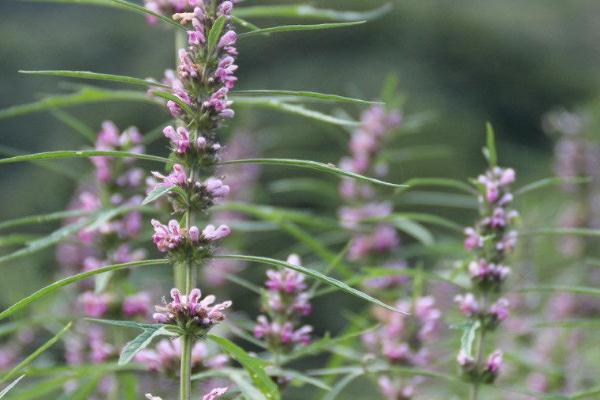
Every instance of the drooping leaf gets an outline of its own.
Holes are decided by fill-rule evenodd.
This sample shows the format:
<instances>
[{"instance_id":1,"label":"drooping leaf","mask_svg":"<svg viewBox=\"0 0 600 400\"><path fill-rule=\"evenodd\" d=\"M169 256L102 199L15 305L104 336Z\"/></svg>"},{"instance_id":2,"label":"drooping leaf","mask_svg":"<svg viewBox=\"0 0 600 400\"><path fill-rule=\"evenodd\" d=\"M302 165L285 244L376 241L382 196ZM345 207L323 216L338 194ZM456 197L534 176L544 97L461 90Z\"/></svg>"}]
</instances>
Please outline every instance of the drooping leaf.
<instances>
[{"instance_id":1,"label":"drooping leaf","mask_svg":"<svg viewBox=\"0 0 600 400\"><path fill-rule=\"evenodd\" d=\"M420 242L424 245L429 245L433 244L435 240L431 232L426 228L424 226L413 220L404 218L396 218L392 220L393 225L399 230L412 237Z\"/></svg>"},{"instance_id":2,"label":"drooping leaf","mask_svg":"<svg viewBox=\"0 0 600 400\"><path fill-rule=\"evenodd\" d=\"M0 380L0 382L5 382L13 378L17 375L26 367L57 342L69 330L73 323L69 322L66 326L62 328L59 332L46 342L38 348L3 376Z\"/></svg>"},{"instance_id":3,"label":"drooping leaf","mask_svg":"<svg viewBox=\"0 0 600 400\"><path fill-rule=\"evenodd\" d=\"M477 331L481 325L479 319L474 321L470 321L466 323L462 327L463 333L461 337L461 352L462 352L469 357L473 357L473 345L475 340L477 336Z\"/></svg>"},{"instance_id":4,"label":"drooping leaf","mask_svg":"<svg viewBox=\"0 0 600 400\"><path fill-rule=\"evenodd\" d=\"M220 162L221 165L242 164L254 164L275 165L305 168L336 175L355 179L383 186L386 186L396 188L408 188L410 184L396 184L365 176L344 170L333 165L309 160L288 159L272 158L256 158L254 159L249 159L229 160Z\"/></svg>"},{"instance_id":5,"label":"drooping leaf","mask_svg":"<svg viewBox=\"0 0 600 400\"><path fill-rule=\"evenodd\" d=\"M215 258L228 259L233 259L270 265L280 268L288 268L321 281L326 284L337 288L344 292L352 295L361 299L380 306L392 311L401 312L393 307L386 304L361 291L358 290L351 287L345 283L325 275L317 271L282 261L264 257L241 255L216 255Z\"/></svg>"},{"instance_id":6,"label":"drooping leaf","mask_svg":"<svg viewBox=\"0 0 600 400\"><path fill-rule=\"evenodd\" d=\"M358 122L354 120L338 118L324 113L306 108L300 105L286 103L276 99L271 99L262 97L236 96L229 97L234 101L234 107L241 106L252 106L271 109L300 116L318 121L340 126L347 126L351 127L358 126Z\"/></svg>"},{"instance_id":7,"label":"drooping leaf","mask_svg":"<svg viewBox=\"0 0 600 400\"><path fill-rule=\"evenodd\" d=\"M382 104L381 102L364 100L332 94L328 94L310 91L275 90L237 90L232 93L239 96L249 95L252 96L288 96L334 102L343 103L351 103L363 105Z\"/></svg>"},{"instance_id":8,"label":"drooping leaf","mask_svg":"<svg viewBox=\"0 0 600 400\"><path fill-rule=\"evenodd\" d=\"M244 18L271 18L275 17L288 18L316 19L321 20L350 21L354 21L369 20L377 18L389 12L393 7L388 3L376 9L364 12L342 11L327 9L320 9L308 4L290 5L278 5L256 6L240 7L233 10L233 15Z\"/></svg>"},{"instance_id":9,"label":"drooping leaf","mask_svg":"<svg viewBox=\"0 0 600 400\"><path fill-rule=\"evenodd\" d=\"M92 5L123 9L144 15L149 15L161 21L181 30L187 30L182 25L171 19L148 9L137 4L122 0L21 0L24 1L36 2L55 3L77 4Z\"/></svg>"},{"instance_id":10,"label":"drooping leaf","mask_svg":"<svg viewBox=\"0 0 600 400\"><path fill-rule=\"evenodd\" d=\"M22 299L0 313L0 320L4 319L25 307L35 301L56 291L57 289L102 273L135 267L144 266L168 264L169 261L165 259L154 259L150 260L137 261L125 263L109 265L92 270L80 273L57 281L45 287Z\"/></svg>"},{"instance_id":11,"label":"drooping leaf","mask_svg":"<svg viewBox=\"0 0 600 400\"><path fill-rule=\"evenodd\" d=\"M48 76L68 77L84 79L107 81L117 82L141 86L148 86L169 88L169 86L158 82L150 81L144 79L126 76L86 71L58 70L45 70L33 71L21 70L18 72L24 74Z\"/></svg>"},{"instance_id":12,"label":"drooping leaf","mask_svg":"<svg viewBox=\"0 0 600 400\"><path fill-rule=\"evenodd\" d=\"M220 15L215 22L212 27L208 35L207 42L207 55L211 55L215 49L223 31L226 21L225 15Z\"/></svg>"},{"instance_id":13,"label":"drooping leaf","mask_svg":"<svg viewBox=\"0 0 600 400\"><path fill-rule=\"evenodd\" d=\"M120 151L90 150L66 150L64 151L54 151L30 154L1 159L0 160L0 164L14 163L19 162L26 162L38 160L45 160L69 158L88 158L98 156L105 156L119 158L133 158L158 162L165 163L169 161L167 158L148 154Z\"/></svg>"},{"instance_id":14,"label":"drooping leaf","mask_svg":"<svg viewBox=\"0 0 600 400\"><path fill-rule=\"evenodd\" d=\"M307 25L288 25L276 26L258 29L252 31L239 34L238 37L242 38L266 34L282 32L299 31L306 31L319 30L330 29L343 28L356 25L364 24L366 21L361 21L348 22L334 23L313 24Z\"/></svg>"},{"instance_id":15,"label":"drooping leaf","mask_svg":"<svg viewBox=\"0 0 600 400\"><path fill-rule=\"evenodd\" d=\"M85 87L75 93L60 95L49 96L35 102L10 107L0 111L0 119L15 117L46 110L69 107L78 105L116 101L139 102L156 104L156 101L152 99L143 92L124 90L112 90L90 87Z\"/></svg>"},{"instance_id":16,"label":"drooping leaf","mask_svg":"<svg viewBox=\"0 0 600 400\"><path fill-rule=\"evenodd\" d=\"M217 344L228 355L240 363L248 373L256 387L261 391L268 400L276 400L280 399L280 394L277 386L267 373L265 371L266 364L264 361L251 356L245 352L242 348L225 338L209 334L208 338Z\"/></svg>"},{"instance_id":17,"label":"drooping leaf","mask_svg":"<svg viewBox=\"0 0 600 400\"><path fill-rule=\"evenodd\" d=\"M17 378L8 385L1 391L0 392L0 399L1 399L14 387L18 384L20 380L22 380L25 376L26 375L21 375L21 376Z\"/></svg>"}]
</instances>

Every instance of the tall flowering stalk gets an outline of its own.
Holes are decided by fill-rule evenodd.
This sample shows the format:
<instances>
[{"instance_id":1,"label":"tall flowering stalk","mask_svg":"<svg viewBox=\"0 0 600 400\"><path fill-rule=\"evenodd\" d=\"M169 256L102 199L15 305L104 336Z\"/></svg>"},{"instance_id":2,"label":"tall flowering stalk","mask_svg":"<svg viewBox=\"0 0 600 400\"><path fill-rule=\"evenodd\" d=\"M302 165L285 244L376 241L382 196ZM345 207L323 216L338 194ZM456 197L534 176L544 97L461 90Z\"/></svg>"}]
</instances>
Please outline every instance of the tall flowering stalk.
<instances>
[{"instance_id":1,"label":"tall flowering stalk","mask_svg":"<svg viewBox=\"0 0 600 400\"><path fill-rule=\"evenodd\" d=\"M177 3L169 2L151 2L150 6L162 12L175 12L171 17L187 28L187 46L178 50L178 63L176 71L166 71L163 83L170 87L169 93L165 94L157 89L151 90L150 94L168 98L166 105L171 115L178 120L177 125L165 127L164 133L171 143L172 171L166 175L153 171L157 182L150 195L155 198L167 191L174 215L181 216L181 222L174 218L165 224L153 219L154 234L153 240L159 251L166 253L176 266L176 283L179 288L171 291L172 301L158 307L154 317L157 322L171 326L181 338L180 400L191 399L191 381L192 353L194 342L206 334L211 327L224 319L223 311L230 306L231 301L213 305L215 298L211 295L201 299L200 289L195 289L198 267L206 264L215 249L215 242L231 234L228 225L215 226L210 224L201 229L194 225L196 217L205 214L214 203L229 194L229 187L218 177L213 176L221 147L217 140L217 130L225 120L234 116L228 94L235 84L236 33L232 30L229 20L233 5L231 1L218 1L196 0Z\"/></svg>"},{"instance_id":2,"label":"tall flowering stalk","mask_svg":"<svg viewBox=\"0 0 600 400\"><path fill-rule=\"evenodd\" d=\"M474 182L479 192L478 196L480 217L474 227L465 228L465 248L472 253L473 258L468 265L468 272L471 282L471 291L457 295L455 299L461 312L468 318L460 352L457 357L457 361L464 375L472 384L470 399L478 399L480 384L491 383L498 377L503 361L503 354L500 349L487 354L488 334L494 330L509 316L509 301L501 296L503 285L511 270L505 263L507 256L515 247L518 233L511 228L519 214L510 207L514 197L510 191L510 185L515 181L515 173L513 169L496 167L493 145L488 145L486 153L490 162L490 168Z\"/></svg>"}]
</instances>

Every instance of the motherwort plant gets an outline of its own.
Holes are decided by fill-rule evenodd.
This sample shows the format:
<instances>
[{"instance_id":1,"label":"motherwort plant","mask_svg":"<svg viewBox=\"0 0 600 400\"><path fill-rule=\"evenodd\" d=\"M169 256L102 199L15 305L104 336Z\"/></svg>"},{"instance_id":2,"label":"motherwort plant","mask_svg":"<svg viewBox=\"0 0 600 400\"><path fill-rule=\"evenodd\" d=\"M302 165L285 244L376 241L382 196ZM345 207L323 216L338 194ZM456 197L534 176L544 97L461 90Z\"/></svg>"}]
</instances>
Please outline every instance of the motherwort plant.
<instances>
[{"instance_id":1,"label":"motherwort plant","mask_svg":"<svg viewBox=\"0 0 600 400\"><path fill-rule=\"evenodd\" d=\"M474 256L467 266L467 270L471 283L471 290L455 297L461 312L469 319L463 326L464 332L457 360L463 374L472 384L470 399L478 399L480 385L494 382L500 372L503 361L503 353L500 349L489 352L489 334L497 328L509 315L509 301L501 296L504 283L512 270L506 265L507 257L516 246L517 232L512 228L519 214L511 207L513 197L509 187L515 180L515 170L498 167L492 130L488 127L488 144L484 152L491 167L473 182L478 192L480 218L474 226L466 228L464 246Z\"/></svg>"}]
</instances>

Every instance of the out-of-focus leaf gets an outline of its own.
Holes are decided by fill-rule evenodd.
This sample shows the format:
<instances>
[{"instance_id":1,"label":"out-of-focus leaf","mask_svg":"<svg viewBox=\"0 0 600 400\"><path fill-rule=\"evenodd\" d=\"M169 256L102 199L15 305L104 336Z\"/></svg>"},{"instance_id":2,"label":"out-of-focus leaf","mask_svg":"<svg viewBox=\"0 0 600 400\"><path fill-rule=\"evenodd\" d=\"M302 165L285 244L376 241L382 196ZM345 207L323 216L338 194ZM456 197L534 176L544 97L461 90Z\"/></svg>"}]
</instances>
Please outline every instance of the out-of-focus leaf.
<instances>
[{"instance_id":1,"label":"out-of-focus leaf","mask_svg":"<svg viewBox=\"0 0 600 400\"><path fill-rule=\"evenodd\" d=\"M427 223L435 226L439 226L447 228L457 232L463 232L463 227L456 223L452 221L442 217L436 215L424 213L406 212L401 212L399 213L395 213L385 218L378 220L390 221L392 222L397 219L402 220L409 220L418 222Z\"/></svg>"},{"instance_id":2,"label":"out-of-focus leaf","mask_svg":"<svg viewBox=\"0 0 600 400\"><path fill-rule=\"evenodd\" d=\"M589 389L584 390L574 393L567 398L573 400L580 399L596 399L598 395L599 397L600 395L600 385Z\"/></svg>"},{"instance_id":3,"label":"out-of-focus leaf","mask_svg":"<svg viewBox=\"0 0 600 400\"><path fill-rule=\"evenodd\" d=\"M435 240L433 236L429 230L422 225L418 223L413 220L404 218L396 218L391 221L395 227L399 230L412 237L420 242L424 245L428 245L433 244Z\"/></svg>"},{"instance_id":4,"label":"out-of-focus leaf","mask_svg":"<svg viewBox=\"0 0 600 400\"><path fill-rule=\"evenodd\" d=\"M244 18L270 18L274 17L287 18L318 19L322 20L351 21L369 20L377 18L389 12L392 8L392 4L388 3L379 8L364 12L342 11L327 9L320 9L308 4L290 5L253 6L234 8L233 15Z\"/></svg>"},{"instance_id":5,"label":"out-of-focus leaf","mask_svg":"<svg viewBox=\"0 0 600 400\"><path fill-rule=\"evenodd\" d=\"M450 278L437 274L425 271L417 271L416 269L408 268L373 267L363 267L361 270L366 274L357 278L358 281L363 282L372 279L381 277L398 276L416 277L419 273L423 279L429 280L446 282L458 287L463 287Z\"/></svg>"},{"instance_id":6,"label":"out-of-focus leaf","mask_svg":"<svg viewBox=\"0 0 600 400\"><path fill-rule=\"evenodd\" d=\"M8 385L1 391L0 392L0 399L1 399L14 387L18 384L20 380L22 380L25 376L26 375L21 375L21 376L17 378Z\"/></svg>"},{"instance_id":7,"label":"out-of-focus leaf","mask_svg":"<svg viewBox=\"0 0 600 400\"><path fill-rule=\"evenodd\" d=\"M227 202L222 204L217 205L212 209L219 211L223 210L240 212L266 220L286 220L307 226L326 229L337 226L337 220L327 217L314 215L307 212L291 209L239 202Z\"/></svg>"},{"instance_id":8,"label":"out-of-focus leaf","mask_svg":"<svg viewBox=\"0 0 600 400\"><path fill-rule=\"evenodd\" d=\"M491 167L497 166L497 155L494 130L490 122L486 123L486 147L484 150L484 154L489 163Z\"/></svg>"},{"instance_id":9,"label":"out-of-focus leaf","mask_svg":"<svg viewBox=\"0 0 600 400\"><path fill-rule=\"evenodd\" d=\"M413 188L425 186L430 187L443 187L456 189L470 194L476 195L478 193L471 186L464 182L457 180L445 178L414 178L404 182L408 187Z\"/></svg>"},{"instance_id":10,"label":"out-of-focus leaf","mask_svg":"<svg viewBox=\"0 0 600 400\"><path fill-rule=\"evenodd\" d=\"M240 363L248 373L255 385L264 395L269 400L276 400L280 399L280 394L277 386L267 373L265 371L265 361L253 357L246 353L242 348L225 338L209 334L207 338L214 342L228 355Z\"/></svg>"},{"instance_id":11,"label":"out-of-focus leaf","mask_svg":"<svg viewBox=\"0 0 600 400\"><path fill-rule=\"evenodd\" d=\"M600 296L600 288L590 287L577 286L559 285L541 285L539 286L534 286L517 289L517 291L522 292L566 292L584 295L596 296Z\"/></svg>"},{"instance_id":12,"label":"out-of-focus leaf","mask_svg":"<svg viewBox=\"0 0 600 400\"><path fill-rule=\"evenodd\" d=\"M575 328L596 328L600 327L600 319L574 319L570 320L546 321L539 322L535 324L536 327L547 328L564 328L568 329Z\"/></svg>"},{"instance_id":13,"label":"out-of-focus leaf","mask_svg":"<svg viewBox=\"0 0 600 400\"><path fill-rule=\"evenodd\" d=\"M310 91L275 90L237 90L232 93L236 95L265 96L288 96L312 99L323 101L326 101L342 103L351 103L364 105L377 104L382 104L381 102L358 99L332 94L328 94Z\"/></svg>"},{"instance_id":14,"label":"out-of-focus leaf","mask_svg":"<svg viewBox=\"0 0 600 400\"><path fill-rule=\"evenodd\" d=\"M580 184L589 183L592 179L588 177L569 177L565 178L559 177L550 177L533 182L522 187L514 191L515 196L519 196L540 189L552 186L570 184Z\"/></svg>"},{"instance_id":15,"label":"out-of-focus leaf","mask_svg":"<svg viewBox=\"0 0 600 400\"><path fill-rule=\"evenodd\" d=\"M593 237L600 236L600 230L595 229L579 228L549 228L545 229L539 229L528 231L520 231L519 234L521 236L578 236Z\"/></svg>"},{"instance_id":16,"label":"out-of-focus leaf","mask_svg":"<svg viewBox=\"0 0 600 400\"><path fill-rule=\"evenodd\" d=\"M37 300L55 291L60 288L102 273L134 267L167 264L170 262L165 259L153 259L149 260L137 261L126 263L109 265L92 270L80 273L57 281L47 286L20 300L5 310L0 313L0 320L4 319Z\"/></svg>"},{"instance_id":17,"label":"out-of-focus leaf","mask_svg":"<svg viewBox=\"0 0 600 400\"><path fill-rule=\"evenodd\" d=\"M53 116L71 128L78 133L90 143L94 143L96 140L96 132L91 128L77 118L59 109L55 109L50 112Z\"/></svg>"},{"instance_id":18,"label":"out-of-focus leaf","mask_svg":"<svg viewBox=\"0 0 600 400\"><path fill-rule=\"evenodd\" d=\"M55 3L77 4L88 5L93 5L122 9L145 15L149 15L176 28L185 31L186 28L170 18L163 16L137 4L122 0L21 0L24 1L36 2Z\"/></svg>"},{"instance_id":19,"label":"out-of-focus leaf","mask_svg":"<svg viewBox=\"0 0 600 400\"><path fill-rule=\"evenodd\" d=\"M85 104L115 101L140 102L156 104L156 101L147 96L145 92L124 90L112 90L90 87L85 87L75 93L60 95L49 96L35 102L9 107L0 111L0 119L15 117L41 111L52 109L68 107Z\"/></svg>"},{"instance_id":20,"label":"out-of-focus leaf","mask_svg":"<svg viewBox=\"0 0 600 400\"><path fill-rule=\"evenodd\" d=\"M93 213L91 211L83 210L70 210L66 211L61 211L47 214L43 214L23 217L11 220L0 222L0 229L4 229L9 228L26 225L44 223L58 220L62 220L68 218L79 217L89 215Z\"/></svg>"},{"instance_id":21,"label":"out-of-focus leaf","mask_svg":"<svg viewBox=\"0 0 600 400\"><path fill-rule=\"evenodd\" d=\"M298 371L292 370L275 370L274 373L282 376L289 380L292 386L301 386L305 384L308 384L323 390L328 391L333 389L323 381L319 379L309 376Z\"/></svg>"},{"instance_id":22,"label":"out-of-focus leaf","mask_svg":"<svg viewBox=\"0 0 600 400\"><path fill-rule=\"evenodd\" d=\"M170 161L166 158L148 154L120 151L90 150L66 150L64 151L54 151L30 154L1 159L0 160L0 164L35 161L36 160L44 160L70 158L88 158L98 156L103 156L119 158L133 158L154 161L164 163Z\"/></svg>"},{"instance_id":23,"label":"out-of-focus leaf","mask_svg":"<svg viewBox=\"0 0 600 400\"><path fill-rule=\"evenodd\" d=\"M146 196L142 202L142 205L146 205L152 202L173 191L183 191L179 186L173 186L161 185L163 186L158 186L154 189Z\"/></svg>"},{"instance_id":24,"label":"out-of-focus leaf","mask_svg":"<svg viewBox=\"0 0 600 400\"><path fill-rule=\"evenodd\" d=\"M461 352L462 352L469 357L473 357L473 345L475 340L477 336L477 331L481 325L479 319L474 321L470 321L466 323L462 327L463 333L461 337Z\"/></svg>"},{"instance_id":25,"label":"out-of-focus leaf","mask_svg":"<svg viewBox=\"0 0 600 400\"><path fill-rule=\"evenodd\" d=\"M72 375L54 377L43 381L37 381L35 385L26 387L17 391L11 391L10 400L29 400L43 398L44 400L50 398L49 393L64 391L64 384L73 379Z\"/></svg>"},{"instance_id":26,"label":"out-of-focus leaf","mask_svg":"<svg viewBox=\"0 0 600 400\"><path fill-rule=\"evenodd\" d=\"M68 77L94 80L109 81L141 86L148 86L168 88L170 86L157 82L149 81L144 79L126 76L86 71L58 70L40 70L36 71L20 70L19 73L26 74L47 76Z\"/></svg>"},{"instance_id":27,"label":"out-of-focus leaf","mask_svg":"<svg viewBox=\"0 0 600 400\"><path fill-rule=\"evenodd\" d=\"M257 29L252 31L239 34L238 37L242 38L265 34L284 32L299 31L306 31L319 30L330 29L343 28L356 25L364 24L367 21L356 21L352 22L328 23L317 24L303 25L288 25L276 26L264 28Z\"/></svg>"},{"instance_id":28,"label":"out-of-focus leaf","mask_svg":"<svg viewBox=\"0 0 600 400\"><path fill-rule=\"evenodd\" d=\"M215 258L228 259L233 259L270 265L280 268L288 268L321 281L326 284L337 288L344 292L355 296L361 299L380 306L392 311L401 312L393 307L386 304L361 291L358 290L351 287L345 283L325 275L317 271L282 261L264 257L240 255L216 255Z\"/></svg>"},{"instance_id":29,"label":"out-of-focus leaf","mask_svg":"<svg viewBox=\"0 0 600 400\"><path fill-rule=\"evenodd\" d=\"M411 191L403 193L396 200L397 204L409 205L424 206L447 207L465 209L473 209L477 207L477 201L475 197L471 195L466 195L450 193L423 191Z\"/></svg>"},{"instance_id":30,"label":"out-of-focus leaf","mask_svg":"<svg viewBox=\"0 0 600 400\"><path fill-rule=\"evenodd\" d=\"M348 385L361 376L365 373L363 370L359 370L347 375L335 384L331 391L321 398L323 400L335 400Z\"/></svg>"},{"instance_id":31,"label":"out-of-focus leaf","mask_svg":"<svg viewBox=\"0 0 600 400\"><path fill-rule=\"evenodd\" d=\"M95 372L92 376L82 380L84 382L80 382L77 389L70 393L66 393L57 400L88 400L92 395L95 391L102 376Z\"/></svg>"},{"instance_id":32,"label":"out-of-focus leaf","mask_svg":"<svg viewBox=\"0 0 600 400\"><path fill-rule=\"evenodd\" d=\"M358 121L339 118L317 111L306 108L300 105L286 103L276 99L263 97L235 96L231 96L231 99L234 100L234 106L252 106L273 109L279 111L304 117L318 121L340 126L358 126Z\"/></svg>"},{"instance_id":33,"label":"out-of-focus leaf","mask_svg":"<svg viewBox=\"0 0 600 400\"><path fill-rule=\"evenodd\" d=\"M396 184L357 174L344 170L333 165L309 160L286 159L272 158L258 158L254 159L246 159L222 161L220 165L241 164L256 164L275 165L295 167L310 169L322 172L355 179L383 186L386 186L396 188L405 188L409 187L408 184Z\"/></svg>"},{"instance_id":34,"label":"out-of-focus leaf","mask_svg":"<svg viewBox=\"0 0 600 400\"><path fill-rule=\"evenodd\" d=\"M3 376L0 380L0 382L5 382L13 378L17 375L26 367L37 358L57 342L69 330L73 323L69 322L66 326L62 328L59 332L28 356Z\"/></svg>"}]
</instances>

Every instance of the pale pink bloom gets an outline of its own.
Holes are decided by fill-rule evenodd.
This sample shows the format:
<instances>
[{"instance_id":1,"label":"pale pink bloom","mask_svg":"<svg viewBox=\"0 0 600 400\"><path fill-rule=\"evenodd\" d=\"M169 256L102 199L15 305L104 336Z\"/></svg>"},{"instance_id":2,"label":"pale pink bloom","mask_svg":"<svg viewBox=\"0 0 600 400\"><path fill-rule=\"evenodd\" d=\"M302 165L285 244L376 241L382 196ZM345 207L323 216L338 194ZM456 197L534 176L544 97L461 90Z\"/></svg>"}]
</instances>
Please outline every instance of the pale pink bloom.
<instances>
[{"instance_id":1,"label":"pale pink bloom","mask_svg":"<svg viewBox=\"0 0 600 400\"><path fill-rule=\"evenodd\" d=\"M467 293L464 295L457 295L454 300L459 304L459 308L461 312L463 312L466 316L470 317L475 315L479 313L480 309L479 305L475 298L475 296L471 293Z\"/></svg>"},{"instance_id":2,"label":"pale pink bloom","mask_svg":"<svg viewBox=\"0 0 600 400\"><path fill-rule=\"evenodd\" d=\"M146 292L140 292L133 295L127 297L123 302L122 310L125 316L130 317L139 316L146 317L150 312L151 308L151 304L150 295Z\"/></svg>"},{"instance_id":3,"label":"pale pink bloom","mask_svg":"<svg viewBox=\"0 0 600 400\"><path fill-rule=\"evenodd\" d=\"M225 318L223 311L231 306L232 302L228 301L212 305L215 301L215 295L210 295L201 300L201 291L198 289L194 289L187 295L182 295L178 289L174 288L171 292L172 301L162 306L156 306L156 313L152 314L157 323L170 324L175 323L178 321L194 321L195 324L205 328L209 328L215 324L224 320Z\"/></svg>"},{"instance_id":4,"label":"pale pink bloom","mask_svg":"<svg viewBox=\"0 0 600 400\"><path fill-rule=\"evenodd\" d=\"M503 364L503 355L502 351L498 350L497 350L490 354L488 358L486 365L486 370L493 374L493 375L497 375Z\"/></svg>"},{"instance_id":5,"label":"pale pink bloom","mask_svg":"<svg viewBox=\"0 0 600 400\"><path fill-rule=\"evenodd\" d=\"M91 291L87 291L80 295L78 299L79 303L82 305L84 312L87 316L97 318L102 316L108 311L109 307L112 298L108 293L103 293L97 294Z\"/></svg>"}]
</instances>

